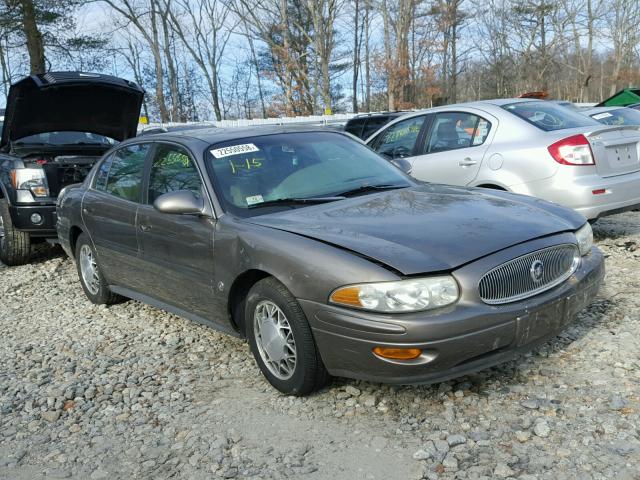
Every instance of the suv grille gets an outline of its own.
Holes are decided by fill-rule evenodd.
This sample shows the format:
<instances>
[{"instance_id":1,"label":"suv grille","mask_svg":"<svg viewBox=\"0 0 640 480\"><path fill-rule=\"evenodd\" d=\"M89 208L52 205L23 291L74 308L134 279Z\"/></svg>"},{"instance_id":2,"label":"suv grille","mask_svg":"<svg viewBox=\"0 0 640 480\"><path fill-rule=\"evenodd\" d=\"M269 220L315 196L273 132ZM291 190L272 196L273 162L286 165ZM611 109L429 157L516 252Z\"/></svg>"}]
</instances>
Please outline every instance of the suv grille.
<instances>
[{"instance_id":1,"label":"suv grille","mask_svg":"<svg viewBox=\"0 0 640 480\"><path fill-rule=\"evenodd\" d=\"M579 265L580 257L577 247L572 244L563 244L539 250L511 260L487 272L481 279L479 283L479 295L484 302L490 304L502 304L520 300L530 297L559 285L573 274Z\"/></svg>"}]
</instances>

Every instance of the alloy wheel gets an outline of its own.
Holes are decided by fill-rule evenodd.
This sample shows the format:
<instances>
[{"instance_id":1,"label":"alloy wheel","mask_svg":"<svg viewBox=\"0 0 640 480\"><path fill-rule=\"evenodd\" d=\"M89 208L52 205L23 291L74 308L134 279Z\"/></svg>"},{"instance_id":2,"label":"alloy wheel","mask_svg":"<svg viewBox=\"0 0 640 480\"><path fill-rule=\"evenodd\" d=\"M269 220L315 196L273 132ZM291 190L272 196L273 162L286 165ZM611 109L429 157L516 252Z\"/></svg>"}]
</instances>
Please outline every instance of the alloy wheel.
<instances>
[{"instance_id":1,"label":"alloy wheel","mask_svg":"<svg viewBox=\"0 0 640 480\"><path fill-rule=\"evenodd\" d=\"M98 267L91 249L87 243L81 246L79 258L80 268L83 280L86 287L92 295L97 295L100 287L100 281L98 273Z\"/></svg>"},{"instance_id":2,"label":"alloy wheel","mask_svg":"<svg viewBox=\"0 0 640 480\"><path fill-rule=\"evenodd\" d=\"M256 342L261 358L271 373L279 379L284 380L291 378L295 370L296 362L296 347L292 329L284 312L274 303L268 300L263 300L255 307L253 323Z\"/></svg>"}]
</instances>

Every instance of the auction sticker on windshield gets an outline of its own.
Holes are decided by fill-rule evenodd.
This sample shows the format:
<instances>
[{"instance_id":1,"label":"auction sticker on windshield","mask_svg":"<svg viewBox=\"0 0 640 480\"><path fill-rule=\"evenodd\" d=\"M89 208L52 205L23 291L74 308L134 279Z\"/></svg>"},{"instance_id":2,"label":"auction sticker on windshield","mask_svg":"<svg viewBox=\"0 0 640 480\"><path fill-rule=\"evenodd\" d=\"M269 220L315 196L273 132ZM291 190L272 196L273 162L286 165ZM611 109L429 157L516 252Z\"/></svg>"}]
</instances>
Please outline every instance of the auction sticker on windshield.
<instances>
[{"instance_id":1,"label":"auction sticker on windshield","mask_svg":"<svg viewBox=\"0 0 640 480\"><path fill-rule=\"evenodd\" d=\"M247 144L243 144L220 148L211 150L212 155L217 159L249 152L256 152L260 151L252 142Z\"/></svg>"}]
</instances>

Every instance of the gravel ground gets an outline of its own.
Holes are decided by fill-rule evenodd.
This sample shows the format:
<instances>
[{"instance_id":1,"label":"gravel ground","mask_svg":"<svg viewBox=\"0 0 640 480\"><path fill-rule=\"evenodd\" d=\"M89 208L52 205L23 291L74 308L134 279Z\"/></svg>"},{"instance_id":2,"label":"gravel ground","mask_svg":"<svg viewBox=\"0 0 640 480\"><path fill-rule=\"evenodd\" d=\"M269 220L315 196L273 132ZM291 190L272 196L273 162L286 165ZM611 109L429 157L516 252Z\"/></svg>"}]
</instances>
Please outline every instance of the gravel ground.
<instances>
[{"instance_id":1,"label":"gravel ground","mask_svg":"<svg viewBox=\"0 0 640 480\"><path fill-rule=\"evenodd\" d=\"M607 255L608 278L599 296L562 335L523 358L480 373L437 385L396 387L338 379L317 395L302 399L280 395L263 380L244 342L134 301L106 308L91 305L81 291L74 265L57 249L41 247L34 264L13 268L0 268L0 478L21 479L60 478L92 479L179 478L197 479L224 478L397 479L441 478L640 479L640 247L640 213L629 213L602 220L595 226L597 242Z\"/></svg>"}]
</instances>

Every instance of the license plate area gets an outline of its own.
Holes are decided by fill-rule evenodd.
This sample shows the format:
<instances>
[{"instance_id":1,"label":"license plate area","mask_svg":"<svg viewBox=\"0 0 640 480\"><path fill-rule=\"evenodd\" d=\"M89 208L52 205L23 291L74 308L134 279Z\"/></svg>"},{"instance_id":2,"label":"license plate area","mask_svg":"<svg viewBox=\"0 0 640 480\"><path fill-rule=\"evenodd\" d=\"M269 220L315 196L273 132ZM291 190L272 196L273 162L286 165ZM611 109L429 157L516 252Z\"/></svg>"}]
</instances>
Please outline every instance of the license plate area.
<instances>
[{"instance_id":1,"label":"license plate area","mask_svg":"<svg viewBox=\"0 0 640 480\"><path fill-rule=\"evenodd\" d=\"M611 168L615 170L622 168L622 169L629 168L634 168L638 166L638 155L636 143L627 143L618 145L610 146L606 148L608 162Z\"/></svg>"},{"instance_id":2,"label":"license plate area","mask_svg":"<svg viewBox=\"0 0 640 480\"><path fill-rule=\"evenodd\" d=\"M566 299L562 298L537 310L517 319L517 326L516 341L518 346L522 346L537 340L560 330L569 322L570 318L567 314L566 305Z\"/></svg>"}]
</instances>

